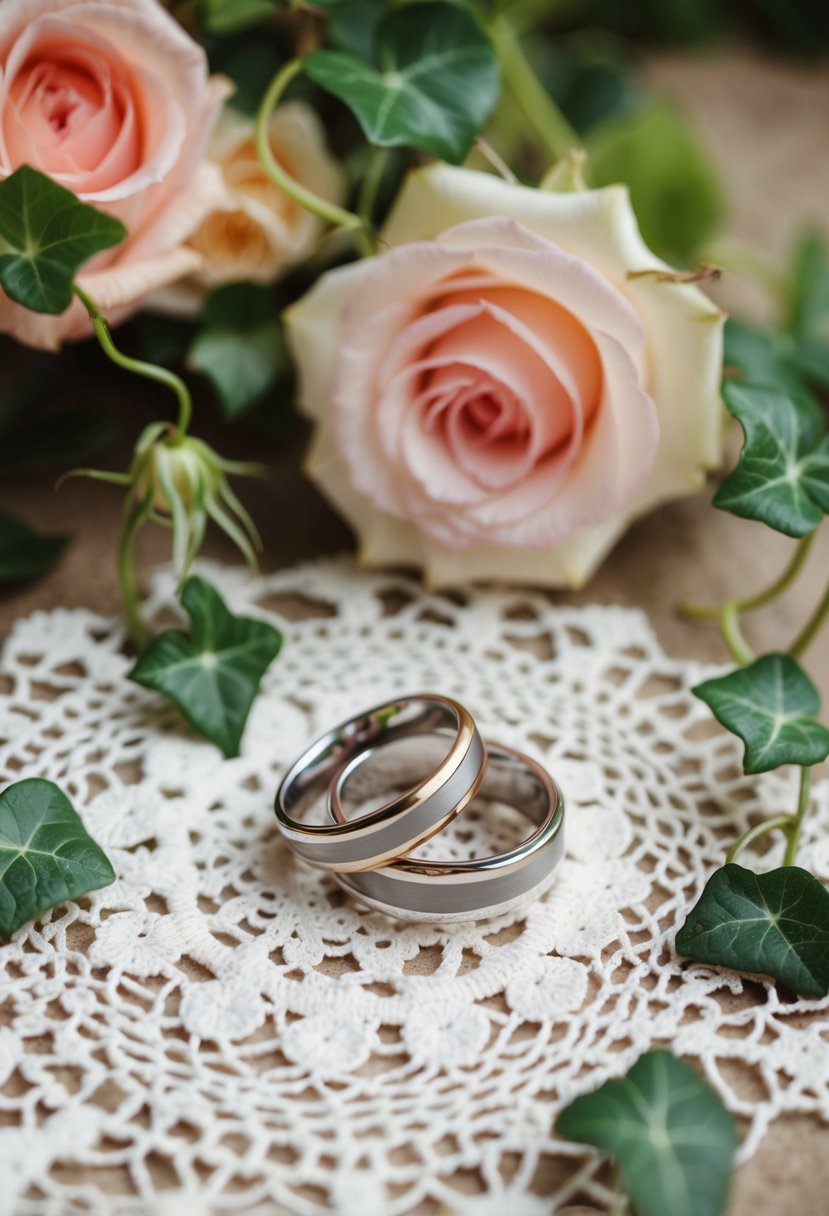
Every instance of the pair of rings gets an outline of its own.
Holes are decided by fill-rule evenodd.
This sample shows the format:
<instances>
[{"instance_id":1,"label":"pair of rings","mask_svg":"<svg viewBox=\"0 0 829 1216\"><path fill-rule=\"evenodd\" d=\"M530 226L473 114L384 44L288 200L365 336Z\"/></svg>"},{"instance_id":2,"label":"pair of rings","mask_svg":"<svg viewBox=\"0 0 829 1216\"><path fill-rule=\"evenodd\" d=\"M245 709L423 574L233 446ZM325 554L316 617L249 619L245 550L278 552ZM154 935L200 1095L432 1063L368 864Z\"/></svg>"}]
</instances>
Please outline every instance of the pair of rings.
<instances>
[{"instance_id":1,"label":"pair of rings","mask_svg":"<svg viewBox=\"0 0 829 1216\"><path fill-rule=\"evenodd\" d=\"M361 903L397 919L445 922L487 918L505 912L546 887L563 852L564 799L554 781L535 760L506 746L484 743L469 712L457 701L434 693L396 699L340 724L307 749L287 772L277 792L275 810L279 829L294 853L315 867L332 872L341 887ZM451 860L420 859L410 853L442 830L478 798L512 807L528 819L535 829L517 846L490 856ZM307 823L303 817L325 797L327 823Z\"/></svg>"}]
</instances>

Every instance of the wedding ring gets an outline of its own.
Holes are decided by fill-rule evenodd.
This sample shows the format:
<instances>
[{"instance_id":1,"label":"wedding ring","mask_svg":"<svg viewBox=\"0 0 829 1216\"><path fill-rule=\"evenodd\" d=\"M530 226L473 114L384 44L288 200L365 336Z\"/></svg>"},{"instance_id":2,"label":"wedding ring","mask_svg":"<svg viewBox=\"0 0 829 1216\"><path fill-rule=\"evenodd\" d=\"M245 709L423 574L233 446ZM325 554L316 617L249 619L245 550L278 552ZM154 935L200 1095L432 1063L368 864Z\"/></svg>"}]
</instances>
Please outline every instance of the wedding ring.
<instances>
[{"instance_id":1,"label":"wedding ring","mask_svg":"<svg viewBox=\"0 0 829 1216\"><path fill-rule=\"evenodd\" d=\"M504 746L488 744L487 770L477 798L509 804L537 826L535 831L516 847L494 855L468 860L421 860L407 855L382 868L347 876L335 875L337 882L359 902L397 919L445 923L494 917L509 910L530 896L539 894L548 885L564 850L564 804L562 794L547 772L529 756ZM379 758L379 750L372 747L346 762L332 784L329 800L329 812L340 825L348 822L344 805L351 784ZM390 754L386 765L399 764Z\"/></svg>"},{"instance_id":2,"label":"wedding ring","mask_svg":"<svg viewBox=\"0 0 829 1216\"><path fill-rule=\"evenodd\" d=\"M297 855L318 868L347 872L366 870L401 856L430 838L464 809L474 796L483 779L487 751L469 712L455 700L432 693L396 699L347 721L326 734L303 753L284 777L276 796L275 811L279 829ZM442 754L424 778L416 774L411 785L395 798L348 822L306 824L301 815L325 794L336 773L369 746L374 750L396 740L441 732Z\"/></svg>"}]
</instances>

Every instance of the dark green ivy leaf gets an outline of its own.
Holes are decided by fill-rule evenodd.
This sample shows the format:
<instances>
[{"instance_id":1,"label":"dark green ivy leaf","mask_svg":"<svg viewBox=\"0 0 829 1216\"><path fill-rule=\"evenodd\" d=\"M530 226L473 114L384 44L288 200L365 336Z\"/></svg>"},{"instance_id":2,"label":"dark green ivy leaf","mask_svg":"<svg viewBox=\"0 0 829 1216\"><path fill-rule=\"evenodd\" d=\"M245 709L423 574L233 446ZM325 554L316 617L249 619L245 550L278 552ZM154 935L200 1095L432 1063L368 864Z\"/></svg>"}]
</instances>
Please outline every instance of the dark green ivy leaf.
<instances>
[{"instance_id":1,"label":"dark green ivy leaf","mask_svg":"<svg viewBox=\"0 0 829 1216\"><path fill-rule=\"evenodd\" d=\"M24 165L0 183L0 283L11 300L35 311L52 314L62 313L71 304L73 279L79 268L95 254L119 243L127 234L121 222L79 201L75 195L32 168Z\"/></svg>"},{"instance_id":2,"label":"dark green ivy leaf","mask_svg":"<svg viewBox=\"0 0 829 1216\"><path fill-rule=\"evenodd\" d=\"M755 774L771 770L789 763L808 767L820 763L829 755L829 730L815 719L821 704L818 690L794 659L784 654L769 654L725 676L711 679L696 686L692 692L707 704L719 722L745 743L744 767L746 774Z\"/></svg>"},{"instance_id":3,"label":"dark green ivy leaf","mask_svg":"<svg viewBox=\"0 0 829 1216\"><path fill-rule=\"evenodd\" d=\"M25 581L42 576L56 563L65 548L68 538L64 536L43 536L33 532L23 521L0 512L0 585Z\"/></svg>"},{"instance_id":4,"label":"dark green ivy leaf","mask_svg":"<svg viewBox=\"0 0 829 1216\"><path fill-rule=\"evenodd\" d=\"M111 884L115 877L114 869L101 849L86 832L80 818L63 792L53 782L34 778L20 781L6 788L0 795L0 937L7 939L22 925L58 904Z\"/></svg>"},{"instance_id":5,"label":"dark green ivy leaf","mask_svg":"<svg viewBox=\"0 0 829 1216\"><path fill-rule=\"evenodd\" d=\"M727 864L712 875L676 938L677 951L700 962L773 977L800 994L823 997L829 990L829 892L813 875L799 867L785 866L759 876L737 864Z\"/></svg>"},{"instance_id":6,"label":"dark green ivy leaf","mask_svg":"<svg viewBox=\"0 0 829 1216\"><path fill-rule=\"evenodd\" d=\"M368 62L373 62L375 41L377 27L385 7L385 0L344 0L333 8L328 21L328 37L333 46L340 50L349 52Z\"/></svg>"},{"instance_id":7,"label":"dark green ivy leaf","mask_svg":"<svg viewBox=\"0 0 829 1216\"><path fill-rule=\"evenodd\" d=\"M189 366L207 376L218 394L225 417L233 419L258 404L286 369L288 362L277 306L269 289L243 283L222 288L211 296L205 311L203 325L189 349L187 360Z\"/></svg>"},{"instance_id":8,"label":"dark green ivy leaf","mask_svg":"<svg viewBox=\"0 0 829 1216\"><path fill-rule=\"evenodd\" d=\"M491 44L473 14L462 6L441 0L432 0L389 10L377 24L374 53L377 66L350 52L315 51L303 60L308 75L323 88L337 96L352 109L369 141L381 146L413 146L457 165L465 159L474 139L494 108L499 92L499 64Z\"/></svg>"},{"instance_id":9,"label":"dark green ivy leaf","mask_svg":"<svg viewBox=\"0 0 829 1216\"><path fill-rule=\"evenodd\" d=\"M637 1216L719 1216L724 1210L737 1139L734 1123L718 1096L690 1066L662 1049L644 1053L624 1078L607 1081L593 1093L579 1097L558 1116L556 1132L569 1140L592 1145L613 1155Z\"/></svg>"},{"instance_id":10,"label":"dark green ivy leaf","mask_svg":"<svg viewBox=\"0 0 829 1216\"><path fill-rule=\"evenodd\" d=\"M130 673L129 678L137 683L160 692L174 702L189 723L230 757L238 755L244 728L263 675L281 648L282 634L266 622L232 615L215 589L199 577L190 577L181 592L181 602L191 620L190 634L174 629L166 631L152 641Z\"/></svg>"},{"instance_id":11,"label":"dark green ivy leaf","mask_svg":"<svg viewBox=\"0 0 829 1216\"><path fill-rule=\"evenodd\" d=\"M789 536L800 537L814 530L829 509L829 436L820 434L821 412L810 398L761 385L730 382L724 385L723 394L729 410L740 422L745 438L738 465L725 479L714 497L714 505L742 517L758 520Z\"/></svg>"}]
</instances>

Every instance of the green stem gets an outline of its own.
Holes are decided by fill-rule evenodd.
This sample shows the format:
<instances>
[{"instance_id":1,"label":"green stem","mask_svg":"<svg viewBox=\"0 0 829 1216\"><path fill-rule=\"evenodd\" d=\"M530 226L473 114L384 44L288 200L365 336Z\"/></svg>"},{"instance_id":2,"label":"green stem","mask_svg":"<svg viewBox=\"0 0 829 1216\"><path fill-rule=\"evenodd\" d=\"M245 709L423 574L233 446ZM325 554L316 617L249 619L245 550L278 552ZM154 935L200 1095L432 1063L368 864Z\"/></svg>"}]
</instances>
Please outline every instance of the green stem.
<instances>
[{"instance_id":1,"label":"green stem","mask_svg":"<svg viewBox=\"0 0 829 1216\"><path fill-rule=\"evenodd\" d=\"M192 415L192 403L190 393L183 380L174 373L158 365L130 358L119 351L114 345L106 318L101 314L94 302L76 283L73 288L74 293L81 302L89 315L93 330L105 354L118 366L128 371L165 385L176 395L179 405L177 432L180 438L185 437Z\"/></svg>"},{"instance_id":2,"label":"green stem","mask_svg":"<svg viewBox=\"0 0 829 1216\"><path fill-rule=\"evenodd\" d=\"M526 57L514 28L506 16L495 19L489 31L501 64L504 83L524 116L553 161L560 160L573 150L582 147L579 136L539 81Z\"/></svg>"},{"instance_id":3,"label":"green stem","mask_svg":"<svg viewBox=\"0 0 829 1216\"><path fill-rule=\"evenodd\" d=\"M117 555L117 573L129 638L139 652L145 647L149 638L149 632L143 618L141 610L134 565L134 540L149 511L150 503L131 503L128 498L125 508L124 520Z\"/></svg>"},{"instance_id":4,"label":"green stem","mask_svg":"<svg viewBox=\"0 0 829 1216\"><path fill-rule=\"evenodd\" d=\"M287 87L302 69L302 59L292 59L277 72L263 98L256 118L255 135L257 152L261 163L270 178L292 199L300 206L314 214L327 223L351 231L362 231L365 235L365 224L361 217L321 197L298 182L286 172L273 155L270 140L270 122L274 111Z\"/></svg>"},{"instance_id":5,"label":"green stem","mask_svg":"<svg viewBox=\"0 0 829 1216\"><path fill-rule=\"evenodd\" d=\"M793 822L793 816L786 814L780 814L750 828L737 839L726 854L726 864L733 863L740 852L747 846L767 833L779 829L787 832Z\"/></svg>"},{"instance_id":6,"label":"green stem","mask_svg":"<svg viewBox=\"0 0 829 1216\"><path fill-rule=\"evenodd\" d=\"M741 632L737 607L733 602L724 605L720 616L720 626L722 635L730 654L739 665L746 665L751 663L755 660L756 656L746 642Z\"/></svg>"},{"instance_id":7,"label":"green stem","mask_svg":"<svg viewBox=\"0 0 829 1216\"><path fill-rule=\"evenodd\" d=\"M792 559L778 578L767 588L749 597L727 601L737 613L751 611L764 606L778 597L794 582L805 564L815 538L816 532L812 532L798 542ZM690 602L682 605L682 612L687 616L698 619L720 619L726 605L709 605Z\"/></svg>"},{"instance_id":8,"label":"green stem","mask_svg":"<svg viewBox=\"0 0 829 1216\"><path fill-rule=\"evenodd\" d=\"M783 861L784 866L794 865L798 847L804 819L808 811L811 780L810 768L802 767L801 772L797 812L794 817L790 817L791 823L787 833L788 838Z\"/></svg>"},{"instance_id":9,"label":"green stem","mask_svg":"<svg viewBox=\"0 0 829 1216\"><path fill-rule=\"evenodd\" d=\"M811 644L829 616L829 585L813 614L789 648L788 653L795 658L800 657Z\"/></svg>"},{"instance_id":10,"label":"green stem","mask_svg":"<svg viewBox=\"0 0 829 1216\"><path fill-rule=\"evenodd\" d=\"M381 186L390 151L383 148L373 148L371 153L367 169L363 177L359 192L357 211L362 223L362 229L354 234L364 254L369 256L376 252L376 242L373 223L378 194Z\"/></svg>"},{"instance_id":11,"label":"green stem","mask_svg":"<svg viewBox=\"0 0 829 1216\"><path fill-rule=\"evenodd\" d=\"M816 535L816 530L800 539L796 547L792 559L777 580L764 590L750 597L735 602L739 612L749 611L764 606L779 596L795 581L806 562Z\"/></svg>"}]
</instances>

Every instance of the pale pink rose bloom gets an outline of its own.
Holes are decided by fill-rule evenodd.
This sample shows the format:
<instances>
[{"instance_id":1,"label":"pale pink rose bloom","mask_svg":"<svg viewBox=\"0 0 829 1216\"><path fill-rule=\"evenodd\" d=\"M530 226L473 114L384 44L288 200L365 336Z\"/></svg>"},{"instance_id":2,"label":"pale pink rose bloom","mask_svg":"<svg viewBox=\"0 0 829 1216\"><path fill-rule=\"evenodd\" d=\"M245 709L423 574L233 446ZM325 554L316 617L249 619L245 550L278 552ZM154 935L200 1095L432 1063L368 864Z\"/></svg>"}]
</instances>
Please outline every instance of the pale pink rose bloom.
<instances>
[{"instance_id":1,"label":"pale pink rose bloom","mask_svg":"<svg viewBox=\"0 0 829 1216\"><path fill-rule=\"evenodd\" d=\"M628 271L665 268L643 244L624 188L558 193L512 185L488 174L438 165L411 174L382 236L386 253L325 274L287 315L289 336L299 366L301 403L317 425L308 471L360 534L361 556L369 564L413 562L436 584L467 578L513 578L551 585L581 585L633 519L660 502L699 488L721 453L720 369L723 314L695 287L629 276Z\"/></svg>"},{"instance_id":2,"label":"pale pink rose bloom","mask_svg":"<svg viewBox=\"0 0 829 1216\"><path fill-rule=\"evenodd\" d=\"M326 229L323 221L294 202L269 177L257 156L253 121L230 107L225 107L210 144L207 158L219 174L211 208L187 241L203 258L196 273L154 294L148 304L159 311L184 317L198 316L207 293L231 282L273 283L313 253ZM345 172L327 149L324 128L313 108L301 101L290 101L277 108L270 122L270 144L274 156L297 182L332 203L342 203L346 192Z\"/></svg>"},{"instance_id":3,"label":"pale pink rose bloom","mask_svg":"<svg viewBox=\"0 0 829 1216\"><path fill-rule=\"evenodd\" d=\"M209 78L205 54L156 0L1 0L0 5L0 178L26 163L43 172L87 202L123 220L130 234L123 244L94 258L79 280L103 310L122 316L152 290L198 269L201 256L183 243L210 207L218 185L214 169L201 163L222 101L231 88L222 78ZM88 329L85 313L77 301L61 317L41 316L12 303L0 291L0 329L31 345L54 349L66 338L79 336Z\"/></svg>"},{"instance_id":4,"label":"pale pink rose bloom","mask_svg":"<svg viewBox=\"0 0 829 1216\"><path fill-rule=\"evenodd\" d=\"M257 155L252 120L227 107L211 142L209 157L220 168L225 196L194 232L190 242L203 256L204 264L195 277L198 285L212 289L226 282L240 281L273 282L293 266L310 255L326 228L322 220L294 202L268 177ZM295 180L329 202L341 203L346 191L345 173L326 147L324 129L314 110L304 102L294 100L278 107L270 122L270 141L273 154Z\"/></svg>"}]
</instances>

